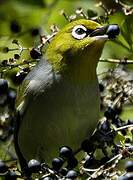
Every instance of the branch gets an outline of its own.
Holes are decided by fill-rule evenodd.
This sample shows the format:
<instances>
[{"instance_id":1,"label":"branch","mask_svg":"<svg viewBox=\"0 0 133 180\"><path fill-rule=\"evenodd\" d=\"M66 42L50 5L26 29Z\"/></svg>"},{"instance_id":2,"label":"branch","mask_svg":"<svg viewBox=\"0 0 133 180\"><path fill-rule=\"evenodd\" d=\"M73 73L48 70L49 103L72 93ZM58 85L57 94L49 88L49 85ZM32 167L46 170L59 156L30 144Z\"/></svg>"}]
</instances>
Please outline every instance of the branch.
<instances>
[{"instance_id":1,"label":"branch","mask_svg":"<svg viewBox=\"0 0 133 180\"><path fill-rule=\"evenodd\" d=\"M123 59L122 60L116 59L100 59L100 62L115 63L124 64L133 64L133 60Z\"/></svg>"}]
</instances>

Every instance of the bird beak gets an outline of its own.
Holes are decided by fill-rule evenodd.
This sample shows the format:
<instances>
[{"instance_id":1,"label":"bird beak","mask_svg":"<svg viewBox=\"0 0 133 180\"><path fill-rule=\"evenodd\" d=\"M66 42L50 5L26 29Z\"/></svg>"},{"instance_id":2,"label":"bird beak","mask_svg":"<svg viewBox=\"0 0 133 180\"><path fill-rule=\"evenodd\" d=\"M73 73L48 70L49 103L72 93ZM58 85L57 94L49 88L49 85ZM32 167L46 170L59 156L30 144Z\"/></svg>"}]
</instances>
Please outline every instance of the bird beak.
<instances>
[{"instance_id":1,"label":"bird beak","mask_svg":"<svg viewBox=\"0 0 133 180\"><path fill-rule=\"evenodd\" d=\"M120 32L120 29L118 25L117 24L113 24L111 25L107 25L96 29L90 34L88 35L91 37L96 37L96 39L105 39L105 40L117 38L115 37L118 36Z\"/></svg>"}]
</instances>

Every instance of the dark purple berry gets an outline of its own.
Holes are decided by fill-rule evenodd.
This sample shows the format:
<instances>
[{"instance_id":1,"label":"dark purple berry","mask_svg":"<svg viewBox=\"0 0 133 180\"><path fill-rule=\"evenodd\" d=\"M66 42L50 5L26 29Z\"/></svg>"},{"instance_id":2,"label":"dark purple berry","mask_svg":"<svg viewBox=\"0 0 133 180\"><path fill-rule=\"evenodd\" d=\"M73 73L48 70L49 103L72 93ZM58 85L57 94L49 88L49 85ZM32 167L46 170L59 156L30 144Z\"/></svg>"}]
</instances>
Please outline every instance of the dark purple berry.
<instances>
[{"instance_id":1,"label":"dark purple berry","mask_svg":"<svg viewBox=\"0 0 133 180\"><path fill-rule=\"evenodd\" d=\"M30 54L31 58L35 59L39 59L40 58L42 54L41 53L38 49L33 48L30 50Z\"/></svg>"},{"instance_id":2,"label":"dark purple berry","mask_svg":"<svg viewBox=\"0 0 133 180\"><path fill-rule=\"evenodd\" d=\"M37 160L35 159L33 159L29 161L28 164L28 168L31 173L36 173L40 171L41 169L41 163Z\"/></svg>"},{"instance_id":3,"label":"dark purple berry","mask_svg":"<svg viewBox=\"0 0 133 180\"><path fill-rule=\"evenodd\" d=\"M20 57L20 55L18 54L14 54L14 59L19 59Z\"/></svg>"},{"instance_id":4,"label":"dark purple berry","mask_svg":"<svg viewBox=\"0 0 133 180\"><path fill-rule=\"evenodd\" d=\"M72 169L76 167L78 164L78 160L73 156L67 160L67 167L68 169Z\"/></svg>"},{"instance_id":5,"label":"dark purple berry","mask_svg":"<svg viewBox=\"0 0 133 180\"><path fill-rule=\"evenodd\" d=\"M127 172L133 172L133 161L127 161L126 166L125 167Z\"/></svg>"},{"instance_id":6,"label":"dark purple berry","mask_svg":"<svg viewBox=\"0 0 133 180\"><path fill-rule=\"evenodd\" d=\"M90 140L87 139L85 140L81 143L81 146L82 150L88 153L92 152L94 149L94 147Z\"/></svg>"},{"instance_id":7,"label":"dark purple berry","mask_svg":"<svg viewBox=\"0 0 133 180\"><path fill-rule=\"evenodd\" d=\"M14 172L16 171L9 171L5 176L5 180L17 180L18 175Z\"/></svg>"},{"instance_id":8,"label":"dark purple berry","mask_svg":"<svg viewBox=\"0 0 133 180\"><path fill-rule=\"evenodd\" d=\"M122 129L121 132L124 136L127 134L127 133L126 129Z\"/></svg>"},{"instance_id":9,"label":"dark purple berry","mask_svg":"<svg viewBox=\"0 0 133 180\"><path fill-rule=\"evenodd\" d=\"M104 91L104 87L103 84L99 83L99 88L100 92L103 92Z\"/></svg>"},{"instance_id":10,"label":"dark purple berry","mask_svg":"<svg viewBox=\"0 0 133 180\"><path fill-rule=\"evenodd\" d=\"M15 105L16 96L16 92L13 90L9 90L7 96L7 101L11 109L14 109Z\"/></svg>"},{"instance_id":11,"label":"dark purple berry","mask_svg":"<svg viewBox=\"0 0 133 180\"><path fill-rule=\"evenodd\" d=\"M130 138L126 138L125 141L125 143L131 143L131 139Z\"/></svg>"},{"instance_id":12,"label":"dark purple berry","mask_svg":"<svg viewBox=\"0 0 133 180\"><path fill-rule=\"evenodd\" d=\"M69 170L66 176L66 178L71 179L76 179L78 175L77 171L73 170Z\"/></svg>"},{"instance_id":13,"label":"dark purple berry","mask_svg":"<svg viewBox=\"0 0 133 180\"><path fill-rule=\"evenodd\" d=\"M54 158L52 161L52 168L56 171L58 171L62 166L64 162L64 160L60 157L56 157L58 158Z\"/></svg>"},{"instance_id":14,"label":"dark purple berry","mask_svg":"<svg viewBox=\"0 0 133 180\"><path fill-rule=\"evenodd\" d=\"M9 52L9 48L8 47L4 47L3 49L3 53L8 53Z\"/></svg>"},{"instance_id":15,"label":"dark purple berry","mask_svg":"<svg viewBox=\"0 0 133 180\"><path fill-rule=\"evenodd\" d=\"M60 155L62 158L66 158L67 159L71 157L72 155L73 157L73 154L72 149L66 146L64 146L60 148Z\"/></svg>"},{"instance_id":16,"label":"dark purple berry","mask_svg":"<svg viewBox=\"0 0 133 180\"><path fill-rule=\"evenodd\" d=\"M12 42L14 44L19 45L19 43L17 39L13 39Z\"/></svg>"},{"instance_id":17,"label":"dark purple berry","mask_svg":"<svg viewBox=\"0 0 133 180\"><path fill-rule=\"evenodd\" d=\"M12 20L14 21L11 21L10 26L10 28L13 33L19 33L21 31L21 27L17 21L16 20Z\"/></svg>"},{"instance_id":18,"label":"dark purple berry","mask_svg":"<svg viewBox=\"0 0 133 180\"><path fill-rule=\"evenodd\" d=\"M112 123L116 125L116 127L120 127L124 125L122 120L118 117L115 117L112 122Z\"/></svg>"},{"instance_id":19,"label":"dark purple berry","mask_svg":"<svg viewBox=\"0 0 133 180\"><path fill-rule=\"evenodd\" d=\"M114 109L111 107L107 107L109 108L105 111L104 116L108 119L114 119L116 117L116 113Z\"/></svg>"},{"instance_id":20,"label":"dark purple berry","mask_svg":"<svg viewBox=\"0 0 133 180\"><path fill-rule=\"evenodd\" d=\"M8 170L8 168L5 163L1 160L0 161L0 174L6 173Z\"/></svg>"},{"instance_id":21,"label":"dark purple berry","mask_svg":"<svg viewBox=\"0 0 133 180\"><path fill-rule=\"evenodd\" d=\"M26 77L27 73L23 72L22 73L21 71L19 75L14 74L16 75L12 76L12 80L14 84L19 85L21 84L25 77Z\"/></svg>"},{"instance_id":22,"label":"dark purple berry","mask_svg":"<svg viewBox=\"0 0 133 180\"><path fill-rule=\"evenodd\" d=\"M6 94L8 90L8 82L4 79L0 79L0 96L2 94Z\"/></svg>"},{"instance_id":23,"label":"dark purple berry","mask_svg":"<svg viewBox=\"0 0 133 180\"><path fill-rule=\"evenodd\" d=\"M120 30L120 29L118 25L116 24L111 24L113 25L109 25L106 33L108 35L109 39L114 39L118 34L119 36Z\"/></svg>"},{"instance_id":24,"label":"dark purple berry","mask_svg":"<svg viewBox=\"0 0 133 180\"><path fill-rule=\"evenodd\" d=\"M84 166L85 168L89 168L94 165L94 158L88 155L85 157L85 161Z\"/></svg>"},{"instance_id":25,"label":"dark purple berry","mask_svg":"<svg viewBox=\"0 0 133 180\"><path fill-rule=\"evenodd\" d=\"M66 175L68 171L68 169L67 168L63 168L61 169L60 170L60 174L64 176L66 176Z\"/></svg>"},{"instance_id":26,"label":"dark purple berry","mask_svg":"<svg viewBox=\"0 0 133 180\"><path fill-rule=\"evenodd\" d=\"M107 121L104 121L101 125L100 130L105 133L109 132L111 130L109 121L105 120Z\"/></svg>"},{"instance_id":27,"label":"dark purple berry","mask_svg":"<svg viewBox=\"0 0 133 180\"><path fill-rule=\"evenodd\" d=\"M7 66L8 62L8 60L2 60L1 64L4 66Z\"/></svg>"},{"instance_id":28,"label":"dark purple berry","mask_svg":"<svg viewBox=\"0 0 133 180\"><path fill-rule=\"evenodd\" d=\"M40 31L39 28L35 28L31 29L31 34L32 36L36 36L39 35Z\"/></svg>"},{"instance_id":29,"label":"dark purple berry","mask_svg":"<svg viewBox=\"0 0 133 180\"><path fill-rule=\"evenodd\" d=\"M122 112L122 107L115 107L115 111L117 115L120 115Z\"/></svg>"},{"instance_id":30,"label":"dark purple berry","mask_svg":"<svg viewBox=\"0 0 133 180\"><path fill-rule=\"evenodd\" d=\"M102 165L106 163L109 159L109 158L105 156L106 157L101 158L100 161L101 166Z\"/></svg>"}]
</instances>

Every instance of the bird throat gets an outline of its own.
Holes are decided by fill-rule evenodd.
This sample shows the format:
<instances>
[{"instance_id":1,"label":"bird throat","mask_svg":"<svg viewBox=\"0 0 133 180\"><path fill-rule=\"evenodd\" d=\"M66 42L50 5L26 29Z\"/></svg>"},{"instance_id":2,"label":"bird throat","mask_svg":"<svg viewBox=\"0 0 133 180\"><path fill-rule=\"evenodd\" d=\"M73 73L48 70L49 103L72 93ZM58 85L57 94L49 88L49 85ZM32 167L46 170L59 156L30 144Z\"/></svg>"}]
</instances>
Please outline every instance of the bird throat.
<instances>
[{"instance_id":1,"label":"bird throat","mask_svg":"<svg viewBox=\"0 0 133 180\"><path fill-rule=\"evenodd\" d=\"M62 55L60 52L53 53L49 51L47 51L47 58L50 63L51 64L52 64L53 69L56 73L61 74L62 77L67 80L72 81L72 83L81 84L93 82L96 80L97 80L96 71L96 66L97 68L98 61L101 55L104 44L105 43L101 43L99 44L93 44L90 46L85 47L85 48L73 53L71 53L71 51L64 52L66 53Z\"/></svg>"},{"instance_id":2,"label":"bird throat","mask_svg":"<svg viewBox=\"0 0 133 180\"><path fill-rule=\"evenodd\" d=\"M97 80L96 70L99 58L100 58L102 52L98 49L96 50L93 49L97 47L95 47L91 48L95 51L90 51L90 49L89 48L85 48L85 49L81 51L76 54L68 54L64 57L66 57L65 61L67 65L67 69L65 70L63 74L65 76L66 80L67 78L74 83L79 84L84 84L93 82ZM93 53L96 52L95 54Z\"/></svg>"}]
</instances>

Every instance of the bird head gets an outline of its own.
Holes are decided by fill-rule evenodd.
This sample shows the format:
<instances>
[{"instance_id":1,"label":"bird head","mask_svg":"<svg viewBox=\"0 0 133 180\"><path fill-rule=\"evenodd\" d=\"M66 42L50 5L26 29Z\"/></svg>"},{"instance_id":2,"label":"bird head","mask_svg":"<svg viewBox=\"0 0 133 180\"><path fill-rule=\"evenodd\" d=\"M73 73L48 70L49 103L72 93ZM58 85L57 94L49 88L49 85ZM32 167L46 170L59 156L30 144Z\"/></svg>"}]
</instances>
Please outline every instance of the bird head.
<instances>
[{"instance_id":1,"label":"bird head","mask_svg":"<svg viewBox=\"0 0 133 180\"><path fill-rule=\"evenodd\" d=\"M46 55L53 65L54 69L58 71L62 71L61 70L74 68L73 66L80 66L80 67L84 66L83 70L88 65L91 69L94 65L94 68L92 69L96 69L96 66L99 58L102 52L103 47L106 41L110 39L114 39L119 33L119 28L117 24L103 26L93 21L84 19L80 19L72 22L67 25L61 30L57 33L51 42L46 52Z\"/></svg>"}]
</instances>

